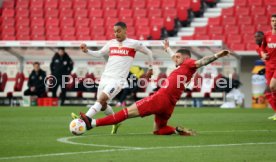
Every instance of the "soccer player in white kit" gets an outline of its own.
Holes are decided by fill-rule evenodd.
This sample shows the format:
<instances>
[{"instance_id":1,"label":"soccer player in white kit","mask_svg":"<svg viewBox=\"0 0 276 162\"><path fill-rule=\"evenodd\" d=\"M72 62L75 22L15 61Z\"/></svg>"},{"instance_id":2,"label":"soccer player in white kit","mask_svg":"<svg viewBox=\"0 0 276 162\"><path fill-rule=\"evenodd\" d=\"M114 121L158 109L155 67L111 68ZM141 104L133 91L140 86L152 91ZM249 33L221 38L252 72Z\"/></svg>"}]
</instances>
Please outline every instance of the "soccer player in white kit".
<instances>
[{"instance_id":1,"label":"soccer player in white kit","mask_svg":"<svg viewBox=\"0 0 276 162\"><path fill-rule=\"evenodd\" d=\"M109 57L103 73L100 80L97 96L97 100L94 105L90 107L86 114L80 113L81 118L86 122L90 122L92 117L99 112L103 110L106 115L114 114L112 107L108 105L108 101L112 100L121 90L126 83L127 85L127 78L129 71L134 59L137 50L138 51L148 55L149 67L147 72L146 77L150 78L153 72L152 69L152 64L153 58L151 50L150 50L139 41L137 40L127 38L126 32L128 28L124 22L117 22L114 26L114 31L115 39L108 41L104 47L98 51L92 51L87 48L86 44L81 44L81 50L85 53L89 54L95 57L102 57L105 55L109 55ZM118 126L114 125L111 133L114 134L116 133Z\"/></svg>"}]
</instances>

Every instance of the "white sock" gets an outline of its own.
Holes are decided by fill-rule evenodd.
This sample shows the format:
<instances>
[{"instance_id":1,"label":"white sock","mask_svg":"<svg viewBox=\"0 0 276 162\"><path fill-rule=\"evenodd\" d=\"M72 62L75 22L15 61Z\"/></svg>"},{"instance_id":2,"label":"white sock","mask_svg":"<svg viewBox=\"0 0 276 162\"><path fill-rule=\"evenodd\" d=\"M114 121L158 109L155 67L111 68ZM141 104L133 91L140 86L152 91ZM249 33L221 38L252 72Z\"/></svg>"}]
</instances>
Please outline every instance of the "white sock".
<instances>
[{"instance_id":1,"label":"white sock","mask_svg":"<svg viewBox=\"0 0 276 162\"><path fill-rule=\"evenodd\" d=\"M92 127L96 127L96 120L94 119L92 119L91 123Z\"/></svg>"},{"instance_id":2,"label":"white sock","mask_svg":"<svg viewBox=\"0 0 276 162\"><path fill-rule=\"evenodd\" d=\"M92 106L90 108L86 114L86 116L87 116L91 118L101 110L102 106L99 102L94 102L96 103Z\"/></svg>"},{"instance_id":3,"label":"white sock","mask_svg":"<svg viewBox=\"0 0 276 162\"><path fill-rule=\"evenodd\" d=\"M107 107L104 112L105 115L109 115L114 114L114 112L111 106L109 105L107 105Z\"/></svg>"}]
</instances>

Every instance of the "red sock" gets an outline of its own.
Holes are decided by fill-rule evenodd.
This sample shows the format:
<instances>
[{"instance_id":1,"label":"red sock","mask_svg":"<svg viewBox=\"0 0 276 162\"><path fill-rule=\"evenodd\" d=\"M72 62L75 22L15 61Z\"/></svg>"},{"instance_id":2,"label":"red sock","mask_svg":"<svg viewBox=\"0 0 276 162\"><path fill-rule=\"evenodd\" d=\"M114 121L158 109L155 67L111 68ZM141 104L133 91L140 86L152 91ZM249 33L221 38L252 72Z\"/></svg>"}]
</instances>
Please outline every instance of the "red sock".
<instances>
[{"instance_id":1,"label":"red sock","mask_svg":"<svg viewBox=\"0 0 276 162\"><path fill-rule=\"evenodd\" d=\"M170 126L166 126L164 127L163 127L160 129L156 131L154 131L154 134L157 135L170 135L175 133L175 128Z\"/></svg>"},{"instance_id":2,"label":"red sock","mask_svg":"<svg viewBox=\"0 0 276 162\"><path fill-rule=\"evenodd\" d=\"M269 103L274 111L276 112L276 93L274 92L269 92L265 93L266 98Z\"/></svg>"},{"instance_id":3,"label":"red sock","mask_svg":"<svg viewBox=\"0 0 276 162\"><path fill-rule=\"evenodd\" d=\"M125 109L123 109L120 111L114 114L107 116L103 118L97 119L96 122L96 126L100 126L113 125L121 122L128 118L128 111L126 107Z\"/></svg>"}]
</instances>

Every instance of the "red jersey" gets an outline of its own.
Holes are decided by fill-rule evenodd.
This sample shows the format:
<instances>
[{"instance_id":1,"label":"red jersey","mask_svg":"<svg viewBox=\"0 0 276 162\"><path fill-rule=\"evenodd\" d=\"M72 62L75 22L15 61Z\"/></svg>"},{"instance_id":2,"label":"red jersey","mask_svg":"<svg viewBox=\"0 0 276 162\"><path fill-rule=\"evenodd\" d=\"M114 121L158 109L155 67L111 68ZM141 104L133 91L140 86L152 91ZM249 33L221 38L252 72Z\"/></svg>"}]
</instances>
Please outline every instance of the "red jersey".
<instances>
[{"instance_id":1,"label":"red jersey","mask_svg":"<svg viewBox=\"0 0 276 162\"><path fill-rule=\"evenodd\" d=\"M267 50L268 55L268 59L266 61L266 68L267 68L271 69L269 70L276 69L276 34L272 34L271 30L270 32L265 33L263 42L261 47L262 49L262 51L266 52Z\"/></svg>"},{"instance_id":2,"label":"red jersey","mask_svg":"<svg viewBox=\"0 0 276 162\"><path fill-rule=\"evenodd\" d=\"M261 53L262 49L258 44L256 47L256 51L258 54L260 58L262 58Z\"/></svg>"},{"instance_id":3,"label":"red jersey","mask_svg":"<svg viewBox=\"0 0 276 162\"><path fill-rule=\"evenodd\" d=\"M180 98L185 88L185 85L183 84L190 82L190 81L197 69L195 62L195 60L191 59L187 59L176 69L171 73L167 79L162 85L158 92L160 93L167 94L173 103L176 103Z\"/></svg>"}]
</instances>

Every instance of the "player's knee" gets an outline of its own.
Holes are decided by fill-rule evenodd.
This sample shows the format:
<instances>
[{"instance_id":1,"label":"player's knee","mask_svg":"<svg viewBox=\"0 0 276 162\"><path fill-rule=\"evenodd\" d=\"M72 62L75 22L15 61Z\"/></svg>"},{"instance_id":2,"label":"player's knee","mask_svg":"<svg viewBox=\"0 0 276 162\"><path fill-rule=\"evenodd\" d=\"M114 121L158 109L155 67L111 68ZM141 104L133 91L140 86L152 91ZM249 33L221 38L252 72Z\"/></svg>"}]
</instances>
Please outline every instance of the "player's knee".
<instances>
[{"instance_id":1,"label":"player's knee","mask_svg":"<svg viewBox=\"0 0 276 162\"><path fill-rule=\"evenodd\" d=\"M152 134L157 135L161 135L159 131L157 130L152 132L154 133Z\"/></svg>"},{"instance_id":2,"label":"player's knee","mask_svg":"<svg viewBox=\"0 0 276 162\"><path fill-rule=\"evenodd\" d=\"M276 84L270 84L270 91L275 92L276 90Z\"/></svg>"}]
</instances>

